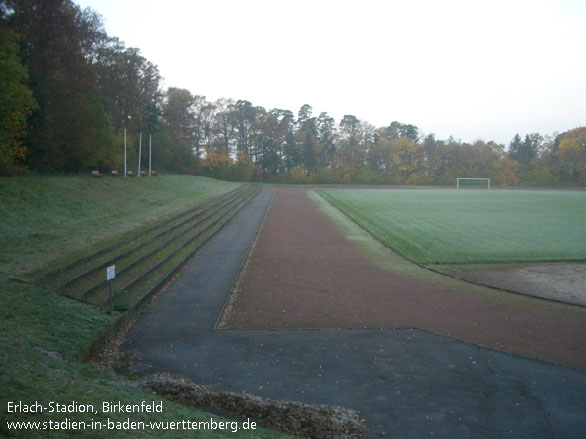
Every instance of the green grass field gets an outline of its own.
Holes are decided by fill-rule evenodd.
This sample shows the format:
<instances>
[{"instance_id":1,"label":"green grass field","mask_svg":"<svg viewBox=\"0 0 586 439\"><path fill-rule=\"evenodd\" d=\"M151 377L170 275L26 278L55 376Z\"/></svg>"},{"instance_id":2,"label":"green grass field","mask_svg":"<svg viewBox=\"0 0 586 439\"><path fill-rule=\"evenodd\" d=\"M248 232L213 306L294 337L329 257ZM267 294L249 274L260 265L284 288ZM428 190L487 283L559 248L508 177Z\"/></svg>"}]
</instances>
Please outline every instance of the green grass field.
<instances>
[{"instance_id":1,"label":"green grass field","mask_svg":"<svg viewBox=\"0 0 586 439\"><path fill-rule=\"evenodd\" d=\"M82 252L128 231L203 202L207 199L235 188L236 184L198 177L182 176L162 176L157 178L129 179L106 177L99 179L88 177L42 177L0 178L0 396L0 437L39 438L62 438L75 437L100 438L155 437L159 438L194 437L194 432L167 430L96 430L74 431L52 430L9 430L6 421L63 421L66 417L71 421L106 420L106 415L100 413L93 418L81 413L56 413L45 416L23 413L7 413L7 401L19 401L30 404L38 401L46 405L50 400L68 405L72 401L101 407L102 401L121 401L124 405L162 399L139 388L121 384L117 379L82 361L90 345L108 329L117 315L107 315L99 308L70 299L38 286L30 285L10 279L73 252ZM217 422L226 418L164 400L163 414L133 413L130 417L132 421L209 421L211 416ZM201 431L196 437L216 438L247 438L283 439L291 437L269 429L258 429L254 431L239 430L236 434L229 430ZM130 416L125 413L113 413L107 417L116 422L124 421Z\"/></svg>"},{"instance_id":2,"label":"green grass field","mask_svg":"<svg viewBox=\"0 0 586 439\"><path fill-rule=\"evenodd\" d=\"M329 189L317 191L325 198L374 235L403 256L422 264L562 260L586 260L586 191L579 191L443 190L386 189Z\"/></svg>"}]
</instances>

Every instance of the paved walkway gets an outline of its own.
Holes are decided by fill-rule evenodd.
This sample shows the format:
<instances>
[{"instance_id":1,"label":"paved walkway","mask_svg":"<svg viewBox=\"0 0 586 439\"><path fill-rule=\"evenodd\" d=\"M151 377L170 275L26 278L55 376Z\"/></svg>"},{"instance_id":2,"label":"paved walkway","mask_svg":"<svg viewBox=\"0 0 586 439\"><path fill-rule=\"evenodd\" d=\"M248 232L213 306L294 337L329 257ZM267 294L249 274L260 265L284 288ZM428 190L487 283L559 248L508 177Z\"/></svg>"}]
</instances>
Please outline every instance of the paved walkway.
<instances>
[{"instance_id":1,"label":"paved walkway","mask_svg":"<svg viewBox=\"0 0 586 439\"><path fill-rule=\"evenodd\" d=\"M577 438L586 430L586 372L501 352L415 329L363 330L216 330L215 325L270 202L272 191L266 188L226 226L182 272L168 290L158 298L129 332L122 349L134 358L134 364L149 364L153 371L163 371L188 377L196 382L232 391L245 391L275 399L304 401L310 403L341 405L359 410L367 422L371 438L377 438L382 431L392 438L419 438L428 436L466 438L522 437L541 438Z\"/></svg>"}]
</instances>

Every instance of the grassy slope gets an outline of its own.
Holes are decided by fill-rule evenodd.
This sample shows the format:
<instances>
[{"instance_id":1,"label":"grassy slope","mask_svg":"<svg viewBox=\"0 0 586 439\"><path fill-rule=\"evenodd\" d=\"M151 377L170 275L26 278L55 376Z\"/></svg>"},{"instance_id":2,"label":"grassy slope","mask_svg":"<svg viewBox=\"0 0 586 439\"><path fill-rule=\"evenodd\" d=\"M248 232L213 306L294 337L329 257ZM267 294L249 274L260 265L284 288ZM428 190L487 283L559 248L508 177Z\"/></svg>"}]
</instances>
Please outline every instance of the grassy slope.
<instances>
[{"instance_id":1,"label":"grassy slope","mask_svg":"<svg viewBox=\"0 0 586 439\"><path fill-rule=\"evenodd\" d=\"M584 259L586 255L586 230L583 222L586 217L586 192L572 191L495 191L415 190L339 190L319 191L331 202L402 255L421 263L523 261Z\"/></svg>"},{"instance_id":2,"label":"grassy slope","mask_svg":"<svg viewBox=\"0 0 586 439\"><path fill-rule=\"evenodd\" d=\"M70 300L45 289L13 281L0 274L0 425L0 436L13 436L15 432L8 432L5 421L63 420L67 417L72 420L88 420L88 415L75 414L33 415L6 414L7 401L44 402L53 401L64 403L75 401L100 407L103 401L119 401L130 404L159 399L141 390L121 385L105 374L79 361L87 348L108 326L113 318L93 307ZM158 177L149 181L113 179L63 178L28 178L0 180L0 194L2 217L0 228L2 261L0 268L1 272L24 271L32 265L40 265L59 254L61 249L73 249L98 240L98 236L124 230L139 222L145 223L168 211L184 209L186 203L193 203L232 188L232 184L191 177ZM17 431L15 437L184 437L186 432L147 431L86 431L78 433L58 431ZM132 421L210 420L210 414L165 401L163 414L130 414ZM203 432L201 437L218 438L274 438L289 437L270 430L257 430L253 433L242 431L235 434L230 431ZM129 414L108 415L113 420L125 421ZM89 417L104 420L107 415ZM220 417L213 415L214 420L219 421Z\"/></svg>"},{"instance_id":3,"label":"grassy slope","mask_svg":"<svg viewBox=\"0 0 586 439\"><path fill-rule=\"evenodd\" d=\"M161 176L154 178L32 177L20 178L0 178L0 272L21 274L40 267L49 261L96 243L105 237L109 238L149 223L161 217L186 209L207 199L235 188L239 184L198 177L178 176Z\"/></svg>"},{"instance_id":4,"label":"grassy slope","mask_svg":"<svg viewBox=\"0 0 586 439\"><path fill-rule=\"evenodd\" d=\"M165 401L162 414L103 414L89 416L85 414L56 414L42 415L6 413L7 401L23 401L30 404L37 400L46 405L50 400L65 404L75 401L101 408L102 401L120 401L124 404L136 404L142 401L160 401L156 396L135 388L124 386L89 365L80 363L79 359L89 344L108 327L111 318L90 306L66 299L48 290L7 280L5 276L0 276L2 291L0 295L0 368L2 372L0 379L0 435L31 438L48 438L85 437L89 438L118 437L149 437L166 438L185 437L187 432L175 431L84 431L80 433L59 431L8 431L6 421L63 421L66 417L73 421L107 420L124 421L129 418L134 421L178 421L182 420L205 421L212 417L217 422L222 421L221 417ZM242 431L235 434L230 431L205 431L205 438L263 438L272 439L289 437L270 430L257 430L253 433Z\"/></svg>"}]
</instances>

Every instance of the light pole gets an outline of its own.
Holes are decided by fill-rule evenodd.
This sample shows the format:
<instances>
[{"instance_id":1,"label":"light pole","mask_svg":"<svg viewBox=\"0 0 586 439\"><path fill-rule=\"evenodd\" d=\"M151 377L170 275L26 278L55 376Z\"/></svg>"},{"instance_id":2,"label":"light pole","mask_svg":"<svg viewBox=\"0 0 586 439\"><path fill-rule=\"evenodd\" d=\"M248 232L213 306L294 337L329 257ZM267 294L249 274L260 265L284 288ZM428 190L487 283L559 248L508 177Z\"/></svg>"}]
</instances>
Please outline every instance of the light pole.
<instances>
[{"instance_id":1,"label":"light pole","mask_svg":"<svg viewBox=\"0 0 586 439\"><path fill-rule=\"evenodd\" d=\"M151 143L152 137L150 133L149 136L149 174L149 178L151 175Z\"/></svg>"},{"instance_id":2,"label":"light pole","mask_svg":"<svg viewBox=\"0 0 586 439\"><path fill-rule=\"evenodd\" d=\"M124 128L124 176L126 179L127 175L127 161L126 157L127 153L126 132L126 128Z\"/></svg>"},{"instance_id":3,"label":"light pole","mask_svg":"<svg viewBox=\"0 0 586 439\"><path fill-rule=\"evenodd\" d=\"M124 176L126 179L127 175L127 137L126 135L127 131L125 126L124 130ZM127 117L130 121L131 117L129 114ZM125 125L125 121L122 123Z\"/></svg>"},{"instance_id":4,"label":"light pole","mask_svg":"<svg viewBox=\"0 0 586 439\"><path fill-rule=\"evenodd\" d=\"M138 164L138 168L137 177L139 177L141 176L140 172L141 166L141 152L142 136L142 132L140 132L139 139L139 149Z\"/></svg>"}]
</instances>

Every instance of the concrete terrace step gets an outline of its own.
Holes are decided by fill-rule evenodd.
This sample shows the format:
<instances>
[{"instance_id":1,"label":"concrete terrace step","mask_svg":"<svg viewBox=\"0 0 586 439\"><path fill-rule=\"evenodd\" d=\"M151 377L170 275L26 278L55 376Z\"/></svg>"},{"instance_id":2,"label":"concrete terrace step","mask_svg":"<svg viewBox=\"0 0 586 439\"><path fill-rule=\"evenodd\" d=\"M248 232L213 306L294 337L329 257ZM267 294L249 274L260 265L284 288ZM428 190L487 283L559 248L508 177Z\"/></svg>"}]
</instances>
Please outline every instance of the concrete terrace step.
<instances>
[{"instance_id":1,"label":"concrete terrace step","mask_svg":"<svg viewBox=\"0 0 586 439\"><path fill-rule=\"evenodd\" d=\"M40 277L37 281L65 295L82 301L104 306L108 305L109 287L105 279L106 266L116 265L116 278L112 281L114 290L127 290L129 297L129 305L133 306L159 287L179 267L204 244L245 205L261 190L258 186L249 184L174 216L163 220L145 229L139 230L117 243L98 249L66 265L53 270Z\"/></svg>"}]
</instances>

